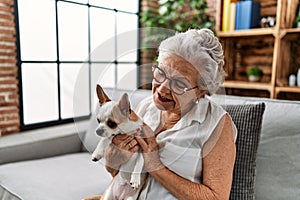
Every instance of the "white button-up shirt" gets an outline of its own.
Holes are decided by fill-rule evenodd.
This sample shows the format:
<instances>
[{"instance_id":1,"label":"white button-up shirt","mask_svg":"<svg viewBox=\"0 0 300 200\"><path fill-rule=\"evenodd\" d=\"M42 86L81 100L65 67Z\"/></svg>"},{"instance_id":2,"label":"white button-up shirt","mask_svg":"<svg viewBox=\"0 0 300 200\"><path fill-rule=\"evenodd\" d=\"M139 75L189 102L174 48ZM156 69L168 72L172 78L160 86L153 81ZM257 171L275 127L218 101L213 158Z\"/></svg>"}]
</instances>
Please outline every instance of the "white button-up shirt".
<instances>
[{"instance_id":1,"label":"white button-up shirt","mask_svg":"<svg viewBox=\"0 0 300 200\"><path fill-rule=\"evenodd\" d=\"M202 153L203 146L215 129L221 119L227 112L220 106L211 101L207 95L206 97L200 99L199 103L197 104L178 121L173 127L158 134L156 138L159 145L159 153L161 161L166 167L181 176L189 180L197 183L201 183L202 175L202 160L203 156ZM151 96L142 102L141 103L137 110L138 115L142 117L145 123L154 131L156 130L160 123L161 117L161 110L158 109L153 102ZM150 176L149 177L145 189L142 191L139 199L176 199L171 193L158 183ZM236 128L233 126L234 136L236 139Z\"/></svg>"}]
</instances>

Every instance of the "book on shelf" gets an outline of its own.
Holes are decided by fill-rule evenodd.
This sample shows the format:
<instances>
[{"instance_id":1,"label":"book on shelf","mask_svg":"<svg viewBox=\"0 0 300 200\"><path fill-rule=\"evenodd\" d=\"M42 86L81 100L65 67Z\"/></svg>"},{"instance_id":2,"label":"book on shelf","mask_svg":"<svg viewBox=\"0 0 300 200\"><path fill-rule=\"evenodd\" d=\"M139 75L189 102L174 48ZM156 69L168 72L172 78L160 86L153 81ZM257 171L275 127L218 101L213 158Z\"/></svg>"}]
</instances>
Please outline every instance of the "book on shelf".
<instances>
[{"instance_id":1,"label":"book on shelf","mask_svg":"<svg viewBox=\"0 0 300 200\"><path fill-rule=\"evenodd\" d=\"M232 3L234 3L238 1L236 0L224 0L223 3L223 7L222 24L222 31L227 32L225 31L230 31L232 26L231 24L233 12L235 13L235 11L231 10L234 8L231 8ZM234 15L235 17L235 14Z\"/></svg>"},{"instance_id":2,"label":"book on shelf","mask_svg":"<svg viewBox=\"0 0 300 200\"><path fill-rule=\"evenodd\" d=\"M222 24L222 31L227 32L225 31L229 31L229 26L230 10L230 6L231 0L224 0L223 3L223 9Z\"/></svg>"},{"instance_id":3,"label":"book on shelf","mask_svg":"<svg viewBox=\"0 0 300 200\"><path fill-rule=\"evenodd\" d=\"M236 12L236 4L235 2L231 2L230 5L230 10L229 25L229 31L234 31L235 29Z\"/></svg>"},{"instance_id":4,"label":"book on shelf","mask_svg":"<svg viewBox=\"0 0 300 200\"><path fill-rule=\"evenodd\" d=\"M258 2L247 0L249 1L241 1L236 3L236 15L235 26L235 30L241 30L245 29L258 28L260 25L260 3Z\"/></svg>"}]
</instances>

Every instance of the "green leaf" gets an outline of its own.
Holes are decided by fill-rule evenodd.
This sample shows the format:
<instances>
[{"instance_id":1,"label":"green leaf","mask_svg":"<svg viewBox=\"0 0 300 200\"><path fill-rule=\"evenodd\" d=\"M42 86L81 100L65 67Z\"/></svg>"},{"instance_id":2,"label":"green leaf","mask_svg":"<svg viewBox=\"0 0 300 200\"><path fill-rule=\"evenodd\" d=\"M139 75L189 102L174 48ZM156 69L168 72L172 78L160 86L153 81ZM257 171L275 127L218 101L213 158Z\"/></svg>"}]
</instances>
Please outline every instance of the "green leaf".
<instances>
[{"instance_id":1,"label":"green leaf","mask_svg":"<svg viewBox=\"0 0 300 200\"><path fill-rule=\"evenodd\" d=\"M205 13L207 6L206 0L159 0L159 6L158 10L150 9L140 13L140 22L146 26L151 27L160 27L164 28L171 29L182 32L187 30L190 28L211 28L214 32L215 22L211 21L209 16ZM182 11L182 9L187 3L192 11L196 11L193 16L190 17L186 11ZM148 34L154 34L153 32Z\"/></svg>"}]
</instances>

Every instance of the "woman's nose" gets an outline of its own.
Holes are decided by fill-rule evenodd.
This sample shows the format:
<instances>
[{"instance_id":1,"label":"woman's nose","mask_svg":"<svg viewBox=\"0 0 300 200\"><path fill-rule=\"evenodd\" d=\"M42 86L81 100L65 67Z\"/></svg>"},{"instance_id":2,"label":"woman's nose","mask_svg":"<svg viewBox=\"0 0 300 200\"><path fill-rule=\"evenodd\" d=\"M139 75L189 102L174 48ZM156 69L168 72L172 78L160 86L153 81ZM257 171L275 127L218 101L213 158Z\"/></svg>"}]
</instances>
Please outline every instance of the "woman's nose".
<instances>
[{"instance_id":1,"label":"woman's nose","mask_svg":"<svg viewBox=\"0 0 300 200\"><path fill-rule=\"evenodd\" d=\"M160 92L165 93L170 93L171 89L170 88L170 80L168 79L167 78L164 82L160 83L159 87L158 88Z\"/></svg>"}]
</instances>

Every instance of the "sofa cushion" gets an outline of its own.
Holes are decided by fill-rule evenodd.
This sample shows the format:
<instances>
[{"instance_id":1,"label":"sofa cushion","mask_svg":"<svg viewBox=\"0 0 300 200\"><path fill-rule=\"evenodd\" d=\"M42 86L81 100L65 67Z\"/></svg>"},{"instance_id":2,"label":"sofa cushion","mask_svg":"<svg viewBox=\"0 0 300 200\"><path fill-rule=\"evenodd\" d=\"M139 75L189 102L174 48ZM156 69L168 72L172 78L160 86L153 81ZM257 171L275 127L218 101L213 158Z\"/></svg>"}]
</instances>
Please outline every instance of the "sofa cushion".
<instances>
[{"instance_id":1,"label":"sofa cushion","mask_svg":"<svg viewBox=\"0 0 300 200\"><path fill-rule=\"evenodd\" d=\"M85 132L88 122L84 121L78 122L76 128L73 123L66 124L50 127L42 128L34 130L26 131L19 133L8 135L0 138L0 164L2 164L19 161L37 159L49 157L64 154L79 152L82 150L82 144L79 136Z\"/></svg>"},{"instance_id":2,"label":"sofa cushion","mask_svg":"<svg viewBox=\"0 0 300 200\"><path fill-rule=\"evenodd\" d=\"M259 103L257 104L233 105L227 105L223 106L229 114L236 125L238 132L236 144L236 158L233 176L232 188L231 189L230 199L238 200L242 199L247 200L254 199L254 187L256 171L256 158L258 146L260 138L262 120L265 107L265 103Z\"/></svg>"},{"instance_id":3,"label":"sofa cushion","mask_svg":"<svg viewBox=\"0 0 300 200\"><path fill-rule=\"evenodd\" d=\"M107 172L101 162L95 163L91 162L89 153L74 153L76 154L71 154L36 160L19 162L2 165L0 167L0 199L9 199L13 200L17 199L40 200L51 200L56 199L60 200L71 199L82 199L82 198L97 194L102 194L110 182L111 177Z\"/></svg>"},{"instance_id":4,"label":"sofa cushion","mask_svg":"<svg viewBox=\"0 0 300 200\"><path fill-rule=\"evenodd\" d=\"M264 114L262 125L260 141L257 154L257 172L255 184L255 200L261 200L288 199L298 199L300 195L299 186L300 188L300 147L300 126L299 122L300 116L300 101L294 101L273 99L252 97L247 97L224 95L213 95L213 100L218 103L235 104L249 104L261 102L265 102L266 108Z\"/></svg>"}]
</instances>

